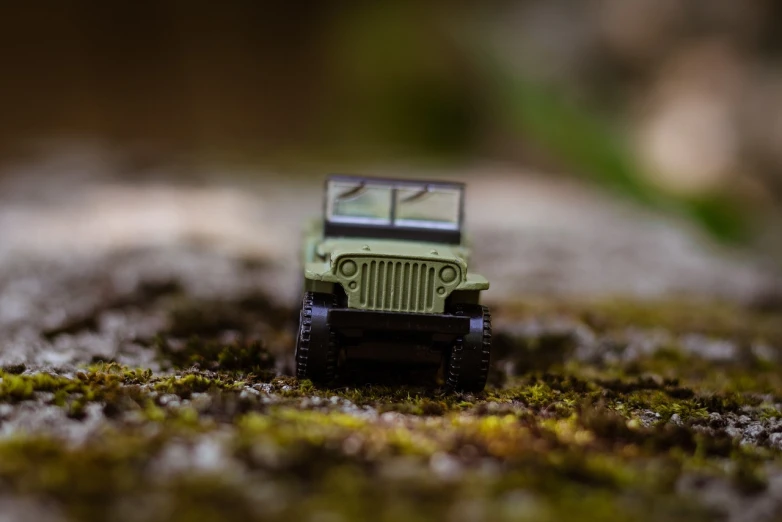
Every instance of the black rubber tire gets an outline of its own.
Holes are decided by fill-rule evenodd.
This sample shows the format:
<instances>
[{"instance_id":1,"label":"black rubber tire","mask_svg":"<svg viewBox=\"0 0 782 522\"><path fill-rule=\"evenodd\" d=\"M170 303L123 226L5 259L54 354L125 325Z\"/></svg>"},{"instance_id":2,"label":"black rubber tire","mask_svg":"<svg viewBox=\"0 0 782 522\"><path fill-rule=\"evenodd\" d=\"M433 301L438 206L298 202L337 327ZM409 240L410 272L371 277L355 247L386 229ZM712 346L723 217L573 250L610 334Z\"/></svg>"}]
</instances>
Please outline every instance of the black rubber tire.
<instances>
[{"instance_id":1,"label":"black rubber tire","mask_svg":"<svg viewBox=\"0 0 782 522\"><path fill-rule=\"evenodd\" d=\"M336 336L331 330L328 324L328 311L335 306L335 298L332 294L305 292L301 309L295 356L296 362L296 374L299 379L308 379L318 384L327 384L334 380L336 374L338 351Z\"/></svg>"},{"instance_id":2,"label":"black rubber tire","mask_svg":"<svg viewBox=\"0 0 782 522\"><path fill-rule=\"evenodd\" d=\"M446 356L444 374L447 388L454 391L469 392L479 392L484 389L487 379L490 365L492 333L491 326L491 316L488 308L480 305L456 304L451 312L455 315L467 315L470 319L470 332L456 339L449 352Z\"/></svg>"}]
</instances>

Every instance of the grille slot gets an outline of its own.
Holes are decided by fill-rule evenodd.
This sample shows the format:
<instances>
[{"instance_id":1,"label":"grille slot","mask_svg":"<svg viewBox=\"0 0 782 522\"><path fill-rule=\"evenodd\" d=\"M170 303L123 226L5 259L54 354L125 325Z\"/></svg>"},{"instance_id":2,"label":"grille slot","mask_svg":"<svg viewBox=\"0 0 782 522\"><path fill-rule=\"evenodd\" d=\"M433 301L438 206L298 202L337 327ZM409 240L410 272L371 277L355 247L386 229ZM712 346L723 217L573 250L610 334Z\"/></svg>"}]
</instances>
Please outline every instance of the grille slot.
<instances>
[{"instance_id":1,"label":"grille slot","mask_svg":"<svg viewBox=\"0 0 782 522\"><path fill-rule=\"evenodd\" d=\"M366 309L424 313L434 311L435 299L436 274L435 266L423 262L409 261L375 260L360 261L360 281L359 300L361 305Z\"/></svg>"}]
</instances>

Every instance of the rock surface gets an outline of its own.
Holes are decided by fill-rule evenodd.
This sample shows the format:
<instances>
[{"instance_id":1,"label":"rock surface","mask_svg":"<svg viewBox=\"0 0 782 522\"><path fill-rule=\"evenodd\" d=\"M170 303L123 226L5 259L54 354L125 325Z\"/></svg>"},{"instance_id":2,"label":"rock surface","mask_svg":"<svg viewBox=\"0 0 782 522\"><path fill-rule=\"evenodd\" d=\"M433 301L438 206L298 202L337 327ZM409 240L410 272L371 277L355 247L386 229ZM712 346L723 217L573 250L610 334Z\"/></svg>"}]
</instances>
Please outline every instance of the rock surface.
<instances>
[{"instance_id":1,"label":"rock surface","mask_svg":"<svg viewBox=\"0 0 782 522\"><path fill-rule=\"evenodd\" d=\"M779 284L779 273L750 256L713 245L674 220L633 208L582 187L488 166L450 174L470 180L469 221L481 270L496 283L489 296L495 310L495 366L486 392L476 395L446 394L433 374L396 374L350 369L331 390L291 378L298 228L319 207L320 183L274 176L254 180L230 171L221 177L205 171L197 182L152 172L127 172L123 158L87 150L8 167L0 188L0 520L387 520L604 520L608 518L650 520L772 520L782 507L782 314L778 308L755 309L747 305Z\"/></svg>"}]
</instances>

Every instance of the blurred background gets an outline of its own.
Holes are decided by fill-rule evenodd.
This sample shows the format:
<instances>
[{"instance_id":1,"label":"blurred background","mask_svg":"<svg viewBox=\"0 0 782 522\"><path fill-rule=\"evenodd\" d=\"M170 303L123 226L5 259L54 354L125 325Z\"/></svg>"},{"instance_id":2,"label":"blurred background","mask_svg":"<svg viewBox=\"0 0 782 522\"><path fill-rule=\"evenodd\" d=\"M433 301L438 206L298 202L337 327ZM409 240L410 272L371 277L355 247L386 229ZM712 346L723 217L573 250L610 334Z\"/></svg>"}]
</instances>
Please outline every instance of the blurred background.
<instances>
[{"instance_id":1,"label":"blurred background","mask_svg":"<svg viewBox=\"0 0 782 522\"><path fill-rule=\"evenodd\" d=\"M152 183L205 183L214 194L223 186L294 183L334 170L414 175L422 173L467 179L484 200L472 203L473 215L491 229L490 208L501 194L504 211L519 206L542 208L538 215L512 214L518 222L552 223L564 215L565 235L557 236L558 225L534 229L556 249L559 242L588 241L570 257L587 251L605 233L638 254L632 239L651 232L642 227L615 229L617 220L670 223L713 248L747 253L774 272L782 260L782 3L775 0L588 0L523 0L488 2L146 2L19 3L0 7L0 176L5 178L6 205L56 188L55 200L83 192L74 179L111 179L132 187ZM137 194L129 199L102 191L81 218L86 223L104 206L138 212L145 204L183 208L172 192ZM187 220L204 210L252 204L228 198L189 201ZM24 235L38 222L7 218L6 240ZM652 241L644 247L665 261L677 247ZM297 192L275 196L287 206L297 206ZM607 202L635 210L599 214ZM145 216L153 229L166 212ZM684 279L701 270L697 262L684 271ZM312 206L320 187L303 199ZM723 279L721 272L703 286Z\"/></svg>"}]
</instances>

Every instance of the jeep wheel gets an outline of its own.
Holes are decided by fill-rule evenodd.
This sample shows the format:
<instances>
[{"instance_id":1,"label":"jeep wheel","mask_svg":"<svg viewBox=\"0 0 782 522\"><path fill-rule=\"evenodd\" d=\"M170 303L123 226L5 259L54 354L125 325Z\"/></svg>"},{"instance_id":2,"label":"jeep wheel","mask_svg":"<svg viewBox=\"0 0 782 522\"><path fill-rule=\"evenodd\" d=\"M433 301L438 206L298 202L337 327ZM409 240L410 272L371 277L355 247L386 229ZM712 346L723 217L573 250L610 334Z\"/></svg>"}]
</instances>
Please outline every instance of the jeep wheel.
<instances>
[{"instance_id":1,"label":"jeep wheel","mask_svg":"<svg viewBox=\"0 0 782 522\"><path fill-rule=\"evenodd\" d=\"M487 307L478 305L456 304L453 310L454 315L467 315L470 319L470 329L469 333L456 339L450 351L446 356L444 372L447 387L453 391L478 392L484 389L488 375L491 351L491 317Z\"/></svg>"},{"instance_id":2,"label":"jeep wheel","mask_svg":"<svg viewBox=\"0 0 782 522\"><path fill-rule=\"evenodd\" d=\"M331 330L328 324L328 311L335 306L335 298L331 294L307 292L304 296L300 317L295 357L296 361L296 374L299 379L309 379L319 384L326 384L334 379L336 372L338 349L335 335Z\"/></svg>"}]
</instances>

